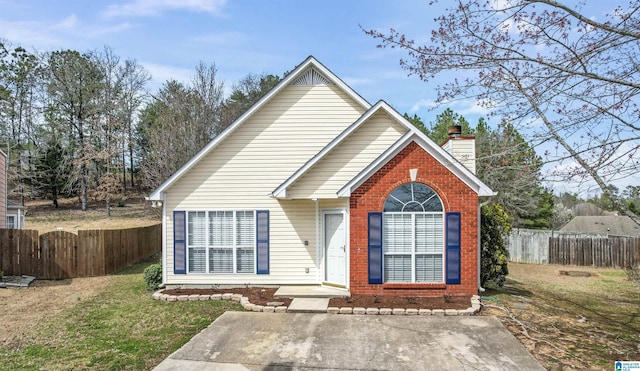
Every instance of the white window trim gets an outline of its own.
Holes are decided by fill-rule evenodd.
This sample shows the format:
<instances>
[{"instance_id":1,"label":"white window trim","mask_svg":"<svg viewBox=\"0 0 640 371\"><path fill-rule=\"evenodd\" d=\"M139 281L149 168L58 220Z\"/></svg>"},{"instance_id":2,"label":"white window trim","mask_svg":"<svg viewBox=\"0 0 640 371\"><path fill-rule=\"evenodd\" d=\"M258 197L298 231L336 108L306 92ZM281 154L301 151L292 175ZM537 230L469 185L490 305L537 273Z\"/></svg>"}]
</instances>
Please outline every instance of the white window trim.
<instances>
[{"instance_id":1,"label":"white window trim","mask_svg":"<svg viewBox=\"0 0 640 371\"><path fill-rule=\"evenodd\" d=\"M15 215L6 215L6 220L5 227L8 229L17 229L18 227L16 224L16 219L17 219ZM10 227L9 219L11 218L12 220L12 226Z\"/></svg>"},{"instance_id":2,"label":"white window trim","mask_svg":"<svg viewBox=\"0 0 640 371\"><path fill-rule=\"evenodd\" d=\"M186 228L185 235L186 249L186 273L192 275L238 275L242 276L247 275L255 275L257 271L257 266L256 257L257 251L255 231L257 219L256 210L248 209L235 209L231 210L187 210L185 216ZM233 241L232 252L233 272L211 272L209 265L209 250L216 247L211 246L209 226L209 214L217 212L233 212ZM253 213L253 221L254 237L252 243L252 248L254 253L253 266L253 272L242 273L237 272L237 255L236 253L238 248L237 243L237 229L236 216L238 212L246 212L248 211ZM190 245L190 238L188 230L189 213L205 212L205 245ZM204 248L205 252L205 272L192 272L189 270L190 264L189 248ZM226 247L217 247L224 248Z\"/></svg>"},{"instance_id":3,"label":"white window trim","mask_svg":"<svg viewBox=\"0 0 640 371\"><path fill-rule=\"evenodd\" d=\"M445 212L383 212L383 231L384 229L384 216L389 214L402 215L411 215L411 252L385 252L385 245L383 242L383 283L444 283L446 279L445 264L446 266L445 249L446 223L444 222ZM443 223L442 228L442 234L443 238L440 252L439 254L429 253L420 253L416 252L416 226L415 222L417 214L424 215L441 215ZM384 261L387 256L406 256L411 255L411 282L399 281L386 281L386 277L384 275ZM426 281L416 282L416 256L428 256L431 255L440 255L442 258L442 281Z\"/></svg>"}]
</instances>

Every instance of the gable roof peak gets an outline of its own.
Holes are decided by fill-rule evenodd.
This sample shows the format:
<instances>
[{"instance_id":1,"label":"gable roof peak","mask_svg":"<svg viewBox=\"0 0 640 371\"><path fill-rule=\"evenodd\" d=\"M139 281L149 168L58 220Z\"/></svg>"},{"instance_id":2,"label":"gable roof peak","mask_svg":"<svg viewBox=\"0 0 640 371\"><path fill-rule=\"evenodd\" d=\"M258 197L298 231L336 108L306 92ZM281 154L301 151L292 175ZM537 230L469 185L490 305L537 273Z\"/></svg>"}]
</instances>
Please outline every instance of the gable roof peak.
<instances>
[{"instance_id":1,"label":"gable roof peak","mask_svg":"<svg viewBox=\"0 0 640 371\"><path fill-rule=\"evenodd\" d=\"M256 112L260 110L263 106L286 87L306 73L309 67L316 71L322 78L321 80L331 83L343 91L356 102L366 109L371 108L371 104L356 92L314 57L311 55L298 65L288 74L274 87L228 127L215 137L202 149L193 157L162 184L148 197L148 200L157 201L163 200L163 194L167 189L187 172L221 142L225 139L252 116Z\"/></svg>"}]
</instances>

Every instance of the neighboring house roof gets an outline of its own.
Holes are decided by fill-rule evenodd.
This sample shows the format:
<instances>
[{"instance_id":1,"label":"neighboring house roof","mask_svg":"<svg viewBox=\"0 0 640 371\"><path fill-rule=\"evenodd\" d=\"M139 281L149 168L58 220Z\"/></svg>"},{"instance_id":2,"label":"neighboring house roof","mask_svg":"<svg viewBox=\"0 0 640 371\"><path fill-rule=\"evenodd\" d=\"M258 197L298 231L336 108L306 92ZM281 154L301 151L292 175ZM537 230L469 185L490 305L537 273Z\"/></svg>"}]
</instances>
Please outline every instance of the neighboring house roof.
<instances>
[{"instance_id":1,"label":"neighboring house roof","mask_svg":"<svg viewBox=\"0 0 640 371\"><path fill-rule=\"evenodd\" d=\"M317 154L301 167L288 179L273 191L271 195L277 198L287 198L287 189L308 172L351 134L354 132L376 113L383 111L408 131L392 146L336 193L340 197L349 197L352 190L358 187L392 158L396 155L410 143L414 141L443 165L448 168L458 177L481 196L492 196L496 194L469 170L441 147L434 142L385 102L380 100L366 112L354 123L345 130Z\"/></svg>"},{"instance_id":2,"label":"neighboring house roof","mask_svg":"<svg viewBox=\"0 0 640 371\"><path fill-rule=\"evenodd\" d=\"M366 109L372 107L368 102L312 56L310 56L281 80L278 84L256 103L246 112L233 122L231 125L218 135L201 150L191 159L155 190L147 199L156 201L163 200L163 192L173 184L190 169L209 153L219 143L229 136L234 130L245 122L255 113L288 85L297 79L302 77L303 73L309 68L314 68L323 75L321 76L340 88L356 102Z\"/></svg>"},{"instance_id":3,"label":"neighboring house roof","mask_svg":"<svg viewBox=\"0 0 640 371\"><path fill-rule=\"evenodd\" d=\"M634 236L640 236L640 226L627 216L577 216L559 230L560 232L573 233L583 233L607 235Z\"/></svg>"}]
</instances>

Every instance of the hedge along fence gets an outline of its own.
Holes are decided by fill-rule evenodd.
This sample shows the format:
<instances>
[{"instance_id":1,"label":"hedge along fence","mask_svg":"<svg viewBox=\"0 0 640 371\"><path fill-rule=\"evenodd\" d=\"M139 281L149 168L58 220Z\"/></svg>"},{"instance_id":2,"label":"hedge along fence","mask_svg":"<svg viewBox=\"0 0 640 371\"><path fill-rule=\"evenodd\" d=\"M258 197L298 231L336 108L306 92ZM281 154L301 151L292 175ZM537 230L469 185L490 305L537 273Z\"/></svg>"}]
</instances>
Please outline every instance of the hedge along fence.
<instances>
[{"instance_id":1,"label":"hedge along fence","mask_svg":"<svg viewBox=\"0 0 640 371\"><path fill-rule=\"evenodd\" d=\"M0 229L0 269L8 276L28 275L43 279L61 279L107 275L129 266L161 251L162 237L161 223L153 226L118 230L80 230L77 235L66 231L49 232L41 235L35 230Z\"/></svg>"}]
</instances>

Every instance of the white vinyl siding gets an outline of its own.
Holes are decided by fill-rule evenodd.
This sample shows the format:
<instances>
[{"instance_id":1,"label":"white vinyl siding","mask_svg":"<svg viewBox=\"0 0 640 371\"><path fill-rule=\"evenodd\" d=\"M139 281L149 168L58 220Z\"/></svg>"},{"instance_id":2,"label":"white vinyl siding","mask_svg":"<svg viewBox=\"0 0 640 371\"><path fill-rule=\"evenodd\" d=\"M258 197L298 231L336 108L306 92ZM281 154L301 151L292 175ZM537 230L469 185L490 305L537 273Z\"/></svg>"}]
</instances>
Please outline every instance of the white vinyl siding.
<instances>
[{"instance_id":1,"label":"white vinyl siding","mask_svg":"<svg viewBox=\"0 0 640 371\"><path fill-rule=\"evenodd\" d=\"M219 273L223 274L246 273L255 273L255 211L187 211L187 227L188 273Z\"/></svg>"},{"instance_id":2,"label":"white vinyl siding","mask_svg":"<svg viewBox=\"0 0 640 371\"><path fill-rule=\"evenodd\" d=\"M167 190L165 204L168 210L270 210L270 262L268 275L246 275L239 281L236 275L173 274L173 253L172 249L173 233L172 212L167 213L165 241L169 241L166 256L167 284L309 284L318 283L316 276L315 225L315 203L310 200L276 200L267 195L364 113L364 109L336 86L288 86L240 126Z\"/></svg>"},{"instance_id":3,"label":"white vinyl siding","mask_svg":"<svg viewBox=\"0 0 640 371\"><path fill-rule=\"evenodd\" d=\"M385 113L377 113L371 117L339 144L328 154L310 169L298 180L287 189L287 198L324 198L335 197L338 190L350 181L408 131Z\"/></svg>"}]
</instances>

